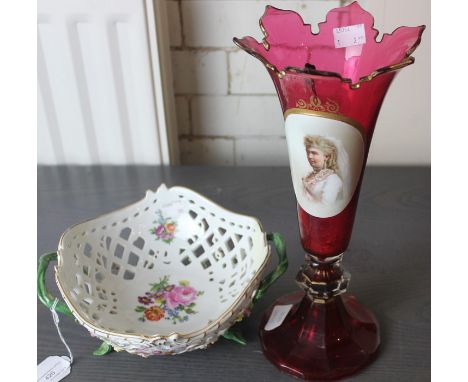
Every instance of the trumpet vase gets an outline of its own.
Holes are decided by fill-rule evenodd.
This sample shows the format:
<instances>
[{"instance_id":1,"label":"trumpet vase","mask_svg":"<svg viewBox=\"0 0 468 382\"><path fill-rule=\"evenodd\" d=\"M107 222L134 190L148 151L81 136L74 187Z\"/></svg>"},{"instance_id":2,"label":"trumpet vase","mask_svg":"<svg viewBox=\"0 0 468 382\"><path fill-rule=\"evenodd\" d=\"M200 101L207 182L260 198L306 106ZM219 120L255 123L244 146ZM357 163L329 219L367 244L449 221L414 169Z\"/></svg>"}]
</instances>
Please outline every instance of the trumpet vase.
<instances>
[{"instance_id":1,"label":"trumpet vase","mask_svg":"<svg viewBox=\"0 0 468 382\"><path fill-rule=\"evenodd\" d=\"M259 24L265 37L260 43L251 37L234 38L234 42L265 65L274 83L284 116L286 137L293 185L296 197L300 237L306 260L295 279L302 290L280 298L265 312L260 327L260 337L264 353L268 359L283 371L307 380L332 380L353 374L369 363L376 355L380 342L378 322L373 314L359 303L355 297L345 294L350 277L343 269L342 260L350 240L368 153L380 108L388 89L398 71L414 62L411 55L419 44L425 27L400 27L377 42L378 31L373 27L373 16L355 3L329 11L325 21L319 24L319 33L314 34L298 13L267 6Z\"/></svg>"}]
</instances>

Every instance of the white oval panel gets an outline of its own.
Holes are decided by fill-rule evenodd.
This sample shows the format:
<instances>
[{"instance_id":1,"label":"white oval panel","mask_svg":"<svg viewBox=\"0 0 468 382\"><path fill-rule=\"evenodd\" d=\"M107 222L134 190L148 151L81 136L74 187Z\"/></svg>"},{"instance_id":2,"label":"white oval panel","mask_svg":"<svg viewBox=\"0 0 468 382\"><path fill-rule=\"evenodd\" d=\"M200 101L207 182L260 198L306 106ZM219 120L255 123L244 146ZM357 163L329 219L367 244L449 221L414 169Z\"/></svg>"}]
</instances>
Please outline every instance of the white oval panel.
<instances>
[{"instance_id":1,"label":"white oval panel","mask_svg":"<svg viewBox=\"0 0 468 382\"><path fill-rule=\"evenodd\" d=\"M323 218L335 216L341 212L347 206L353 195L359 180L364 158L364 141L357 124L354 126L342 120L338 120L339 116L335 114L305 111L298 111L294 110L287 111L285 125L292 179L297 200L300 206L312 216Z\"/></svg>"}]
</instances>

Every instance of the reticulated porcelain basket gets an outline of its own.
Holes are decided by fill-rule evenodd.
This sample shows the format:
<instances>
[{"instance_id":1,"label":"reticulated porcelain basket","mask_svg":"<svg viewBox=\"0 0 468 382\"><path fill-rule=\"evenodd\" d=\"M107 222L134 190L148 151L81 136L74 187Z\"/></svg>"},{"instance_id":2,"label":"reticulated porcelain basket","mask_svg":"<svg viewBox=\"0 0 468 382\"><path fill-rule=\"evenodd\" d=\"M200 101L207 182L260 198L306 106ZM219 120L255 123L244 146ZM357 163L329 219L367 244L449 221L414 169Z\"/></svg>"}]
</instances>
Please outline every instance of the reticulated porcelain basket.
<instances>
[{"instance_id":1,"label":"reticulated porcelain basket","mask_svg":"<svg viewBox=\"0 0 468 382\"><path fill-rule=\"evenodd\" d=\"M156 192L147 191L145 198L137 203L97 218L72 226L61 237L57 252L41 256L38 275L38 294L41 301L50 308L55 300L45 288L45 272L50 261L58 257L58 264L55 269L56 281L66 305L60 302L55 309L63 313L73 315L92 335L105 341L95 354L104 354L113 348L144 356L160 354L176 354L206 347L217 340L220 335L243 343L242 337L230 331L230 327L248 313L251 306L286 269L287 263L283 240L278 234L266 235L257 219L228 211L193 191L182 187L167 188L162 184ZM280 258L279 265L262 282L261 278L271 257L267 237L273 240Z\"/></svg>"}]
</instances>

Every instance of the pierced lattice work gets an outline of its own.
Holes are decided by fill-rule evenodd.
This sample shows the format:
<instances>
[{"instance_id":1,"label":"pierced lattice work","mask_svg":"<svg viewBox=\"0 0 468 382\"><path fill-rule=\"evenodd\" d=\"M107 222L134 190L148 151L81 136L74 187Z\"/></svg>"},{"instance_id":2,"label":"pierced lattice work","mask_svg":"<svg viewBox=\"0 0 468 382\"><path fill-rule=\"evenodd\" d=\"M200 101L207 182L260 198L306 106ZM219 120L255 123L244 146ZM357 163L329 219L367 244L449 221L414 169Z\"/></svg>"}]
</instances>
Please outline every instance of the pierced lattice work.
<instances>
[{"instance_id":1,"label":"pierced lattice work","mask_svg":"<svg viewBox=\"0 0 468 382\"><path fill-rule=\"evenodd\" d=\"M144 200L126 208L70 228L62 237L59 250L58 282L67 302L79 321L95 335L110 342L115 346L144 356L162 353L176 353L206 346L216 340L247 308L260 281L260 276L270 255L264 233L256 219L229 212L190 190L178 186L168 190L162 185L156 193L148 192Z\"/></svg>"}]
</instances>

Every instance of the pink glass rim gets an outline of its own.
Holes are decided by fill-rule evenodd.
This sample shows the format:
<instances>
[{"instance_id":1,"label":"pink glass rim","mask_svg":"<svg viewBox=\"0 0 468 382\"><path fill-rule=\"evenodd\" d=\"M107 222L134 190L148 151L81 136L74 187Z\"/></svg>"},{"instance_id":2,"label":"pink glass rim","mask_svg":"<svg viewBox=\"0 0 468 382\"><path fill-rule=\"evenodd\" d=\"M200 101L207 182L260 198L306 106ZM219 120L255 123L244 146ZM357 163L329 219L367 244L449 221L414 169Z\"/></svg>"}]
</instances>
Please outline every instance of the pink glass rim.
<instances>
[{"instance_id":1,"label":"pink glass rim","mask_svg":"<svg viewBox=\"0 0 468 382\"><path fill-rule=\"evenodd\" d=\"M414 59L411 55L420 43L422 34L425 29L425 25L414 27L400 26L390 33L384 33L379 41L375 40L380 32L374 27L374 18L355 1L347 6L331 9L327 14L325 21L319 23L319 33L313 33L310 24L306 24L297 12L290 10L284 10L268 5L259 21L264 37L261 43L249 36L233 39L234 43L247 52L261 61L269 69L275 72L280 78L287 74L300 74L333 77L339 78L343 83L349 83L352 88L357 88L363 82L368 81L381 74L400 69L413 63ZM333 49L330 37L333 28L343 26L343 17L351 24L364 24L367 37L366 44L362 45L363 55L344 59L347 52L343 49ZM353 72L349 73L350 67Z\"/></svg>"}]
</instances>

